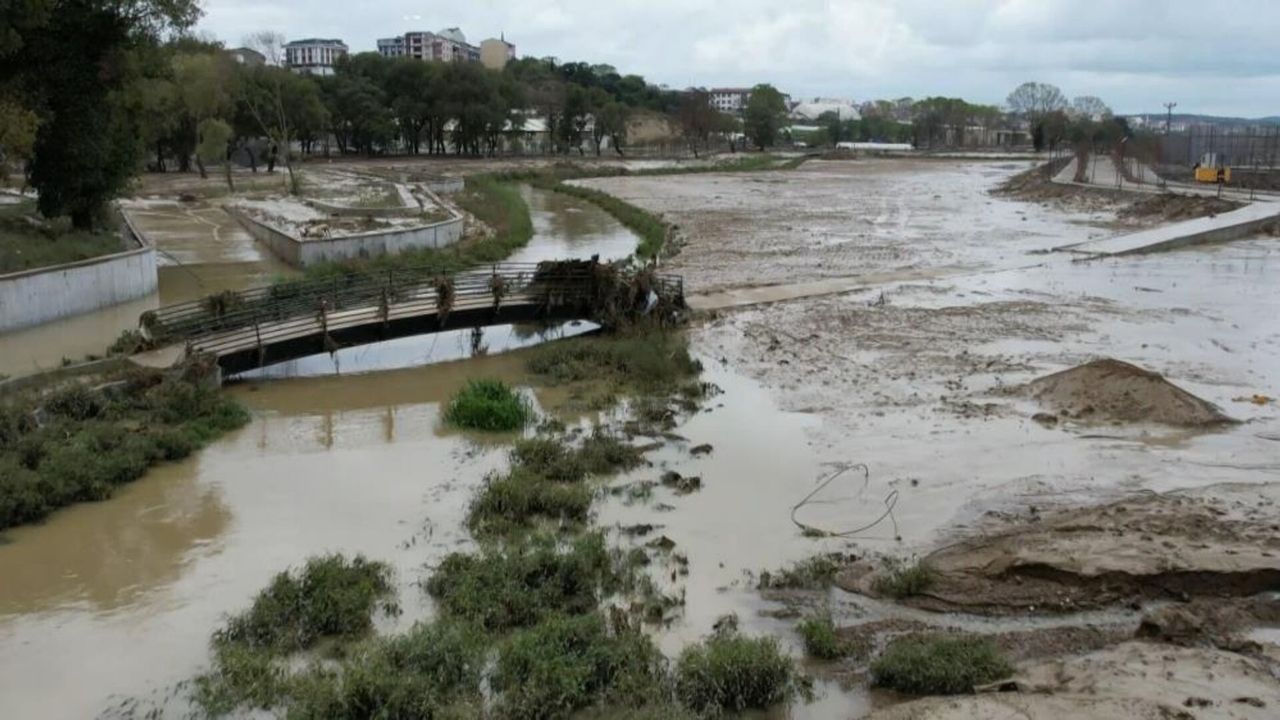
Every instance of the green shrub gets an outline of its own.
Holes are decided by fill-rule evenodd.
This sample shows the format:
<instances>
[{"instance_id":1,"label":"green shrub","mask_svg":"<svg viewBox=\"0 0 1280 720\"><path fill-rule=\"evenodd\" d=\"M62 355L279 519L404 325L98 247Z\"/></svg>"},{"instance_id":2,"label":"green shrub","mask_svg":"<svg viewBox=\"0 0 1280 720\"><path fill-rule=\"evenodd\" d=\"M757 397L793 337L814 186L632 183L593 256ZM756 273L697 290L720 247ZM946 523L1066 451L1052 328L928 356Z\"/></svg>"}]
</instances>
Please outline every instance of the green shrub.
<instances>
[{"instance_id":1,"label":"green shrub","mask_svg":"<svg viewBox=\"0 0 1280 720\"><path fill-rule=\"evenodd\" d=\"M501 693L498 705L498 716L518 720L566 717L574 711L596 703L609 702L635 706L659 699L665 679L665 659L649 638L635 627L609 628L598 611L576 617L554 616L535 626L517 633L500 649L494 681Z\"/></svg>"},{"instance_id":2,"label":"green shrub","mask_svg":"<svg viewBox=\"0 0 1280 720\"><path fill-rule=\"evenodd\" d=\"M828 611L808 616L798 624L796 629L802 640L806 651L810 656L820 659L830 660L844 657L849 651L847 644L838 637L832 617Z\"/></svg>"},{"instance_id":3,"label":"green shrub","mask_svg":"<svg viewBox=\"0 0 1280 720\"><path fill-rule=\"evenodd\" d=\"M74 420L86 420L94 418L102 414L105 408L105 403L99 394L82 385L77 384L50 394L43 402L44 409L53 416Z\"/></svg>"},{"instance_id":4,"label":"green shrub","mask_svg":"<svg viewBox=\"0 0 1280 720\"><path fill-rule=\"evenodd\" d=\"M517 441L511 453L511 459L514 466L542 477L552 482L573 483L585 479L588 471L584 464L580 455L575 449L560 438L539 436Z\"/></svg>"},{"instance_id":5,"label":"green shrub","mask_svg":"<svg viewBox=\"0 0 1280 720\"><path fill-rule=\"evenodd\" d=\"M913 694L955 694L972 692L974 687L996 681L1011 674L1014 669L989 639L970 635L918 635L899 638L891 642L870 667L875 685Z\"/></svg>"},{"instance_id":6,"label":"green shrub","mask_svg":"<svg viewBox=\"0 0 1280 720\"><path fill-rule=\"evenodd\" d=\"M249 610L230 619L226 626L214 635L218 645L236 644L282 652L289 652L309 648L322 638L359 636L372 628L371 616L377 602L392 593L390 568L384 563L366 560L362 555L350 560L339 554L310 558L299 571L278 573L268 587L258 594Z\"/></svg>"},{"instance_id":7,"label":"green shrub","mask_svg":"<svg viewBox=\"0 0 1280 720\"><path fill-rule=\"evenodd\" d=\"M546 520L582 524L588 519L594 492L582 484L556 482L522 468L517 468L504 475L491 475L470 506L468 514L468 527L478 535L490 535L531 527L539 520Z\"/></svg>"},{"instance_id":8,"label":"green shrub","mask_svg":"<svg viewBox=\"0 0 1280 720\"><path fill-rule=\"evenodd\" d=\"M937 579L931 567L924 560L917 560L909 563L896 559L886 559L884 570L873 579L872 588L879 595L901 598L922 594L928 591Z\"/></svg>"},{"instance_id":9,"label":"green shrub","mask_svg":"<svg viewBox=\"0 0 1280 720\"><path fill-rule=\"evenodd\" d=\"M644 464L644 455L641 449L604 430L597 428L592 434L584 439L578 455L587 473L594 475L605 475L629 470Z\"/></svg>"},{"instance_id":10,"label":"green shrub","mask_svg":"<svg viewBox=\"0 0 1280 720\"><path fill-rule=\"evenodd\" d=\"M689 354L687 338L678 333L655 331L642 334L570 339L541 345L531 350L527 362L529 371L552 383L601 382L646 393L677 392L682 382L701 373L701 365Z\"/></svg>"},{"instance_id":11,"label":"green shrub","mask_svg":"<svg viewBox=\"0 0 1280 720\"><path fill-rule=\"evenodd\" d=\"M484 635L472 627L456 623L438 622L427 625L417 625L405 635L378 640L345 660L338 669L314 667L291 682L288 717L310 720L377 718L423 719L468 716L466 704L478 700L486 650Z\"/></svg>"},{"instance_id":12,"label":"green shrub","mask_svg":"<svg viewBox=\"0 0 1280 720\"><path fill-rule=\"evenodd\" d=\"M750 638L731 632L720 632L699 644L688 647L679 656L675 671L675 685L677 697L685 706L698 713L739 712L749 709L764 709L785 701L796 692L798 681L793 663L780 649L776 639L768 637Z\"/></svg>"},{"instance_id":13,"label":"green shrub","mask_svg":"<svg viewBox=\"0 0 1280 720\"><path fill-rule=\"evenodd\" d=\"M837 553L816 555L797 562L791 566L777 571L762 571L759 577L758 589L821 589L830 587L836 575L844 564L844 556Z\"/></svg>"},{"instance_id":14,"label":"green shrub","mask_svg":"<svg viewBox=\"0 0 1280 720\"><path fill-rule=\"evenodd\" d=\"M475 554L454 553L446 557L425 584L426 589L447 616L473 622L489 630L502 630L531 625L552 614L582 614L594 610L600 596L613 590L618 581L602 533L590 533L563 545L554 535L536 535L517 546L487 548Z\"/></svg>"},{"instance_id":15,"label":"green shrub","mask_svg":"<svg viewBox=\"0 0 1280 720\"><path fill-rule=\"evenodd\" d=\"M285 670L267 650L232 644L215 646L213 669L197 677L194 683L193 700L210 717L224 716L243 706L265 709L277 705L287 691L288 679Z\"/></svg>"},{"instance_id":16,"label":"green shrub","mask_svg":"<svg viewBox=\"0 0 1280 720\"><path fill-rule=\"evenodd\" d=\"M528 401L510 386L501 381L488 379L469 380L446 406L443 415L445 422L456 427L493 432L504 432L517 430L527 425L533 418L533 411Z\"/></svg>"}]
</instances>

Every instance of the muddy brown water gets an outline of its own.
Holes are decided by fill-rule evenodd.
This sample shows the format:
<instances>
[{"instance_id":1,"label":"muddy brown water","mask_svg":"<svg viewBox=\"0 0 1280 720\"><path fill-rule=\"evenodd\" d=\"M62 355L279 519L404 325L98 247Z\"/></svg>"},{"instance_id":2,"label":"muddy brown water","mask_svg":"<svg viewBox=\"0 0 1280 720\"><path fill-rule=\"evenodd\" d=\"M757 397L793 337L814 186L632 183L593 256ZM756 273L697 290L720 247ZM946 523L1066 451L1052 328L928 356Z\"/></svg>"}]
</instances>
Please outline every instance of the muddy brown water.
<instances>
[{"instance_id":1,"label":"muddy brown water","mask_svg":"<svg viewBox=\"0 0 1280 720\"><path fill-rule=\"evenodd\" d=\"M276 572L323 552L361 553L393 564L404 614L382 623L384 631L402 628L433 613L416 584L444 554L473 545L462 523L466 506L486 474L506 464L506 442L447 431L440 421L441 404L471 377L497 377L521 386L539 409L559 405L564 391L530 388L520 352L473 357L466 331L355 349L280 366L229 388L253 411L253 422L186 461L158 467L107 501L65 508L43 524L6 531L0 552L0 717L89 717L123 708L159 706L168 717L187 711L176 685L207 665L209 635L227 615L243 608ZM821 545L798 536L786 512L821 473L805 448L811 417L779 411L764 389L708 358L707 378L726 391L679 429L689 442L674 442L650 455L654 465L615 480L616 484L653 479L665 468L704 477L703 491L679 498L659 487L649 502L627 505L605 493L599 512L601 527L644 521L656 524L690 559L692 574L676 584L687 597L683 613L656 637L670 654L707 633L718 616L736 611L748 632L784 632L789 625L757 615L766 605L753 589L749 573L803 559ZM534 214L536 237L515 259L531 261L567 255L620 258L634 250L636 238L604 213L571 198L525 189ZM212 283L252 283L274 269L268 257L251 260L232 229L201 241L227 245L222 255L174 230L160 240L184 266L169 268L192 280L175 292L199 294ZM795 711L805 717L852 716L868 708L868 698L820 681L818 700ZM485 331L491 353L535 342L541 336L525 328L498 327ZM687 450L705 442L714 446L711 455L695 458ZM554 337L590 328L581 324L547 331ZM168 210L157 210L150 222L177 222ZM600 416L569 416L568 422L598 423Z\"/></svg>"}]
</instances>

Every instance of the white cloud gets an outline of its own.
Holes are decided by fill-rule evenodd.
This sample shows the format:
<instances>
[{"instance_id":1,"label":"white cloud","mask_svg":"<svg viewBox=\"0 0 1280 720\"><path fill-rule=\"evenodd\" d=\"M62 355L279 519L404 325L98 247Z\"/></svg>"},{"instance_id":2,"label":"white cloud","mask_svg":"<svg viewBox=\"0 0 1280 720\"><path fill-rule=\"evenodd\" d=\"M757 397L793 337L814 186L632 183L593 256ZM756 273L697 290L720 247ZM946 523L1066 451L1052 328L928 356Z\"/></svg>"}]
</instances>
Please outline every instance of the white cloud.
<instances>
[{"instance_id":1,"label":"white cloud","mask_svg":"<svg viewBox=\"0 0 1280 720\"><path fill-rule=\"evenodd\" d=\"M504 32L523 54L607 63L669 85L741 85L770 80L795 96L840 95L858 98L945 95L998 104L1018 82L1033 79L1059 84L1068 95L1099 94L1120 111L1157 111L1161 99L1175 99L1188 111L1246 115L1280 115L1280 53L1275 52L1274 28L1280 25L1280 4L1269 0L941 0L483 0L426 6L415 0L390 0L356 8L348 0L206 0L201 28L234 45L255 29L275 29L289 36L341 36L356 50L372 50L376 38L411 30L460 26L473 41Z\"/></svg>"}]
</instances>

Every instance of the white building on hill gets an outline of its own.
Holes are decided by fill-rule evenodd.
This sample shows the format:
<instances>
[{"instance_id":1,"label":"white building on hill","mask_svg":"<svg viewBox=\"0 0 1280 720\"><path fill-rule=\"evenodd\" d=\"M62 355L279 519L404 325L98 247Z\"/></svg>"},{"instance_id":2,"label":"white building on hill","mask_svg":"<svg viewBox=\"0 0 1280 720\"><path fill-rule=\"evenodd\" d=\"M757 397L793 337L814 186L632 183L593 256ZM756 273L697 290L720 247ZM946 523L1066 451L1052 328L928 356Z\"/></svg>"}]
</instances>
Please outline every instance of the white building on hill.
<instances>
[{"instance_id":1,"label":"white building on hill","mask_svg":"<svg viewBox=\"0 0 1280 720\"><path fill-rule=\"evenodd\" d=\"M325 76L334 74L333 65L341 58L348 54L348 46L340 39L324 39L310 38L290 42L285 45L285 65L295 72Z\"/></svg>"}]
</instances>

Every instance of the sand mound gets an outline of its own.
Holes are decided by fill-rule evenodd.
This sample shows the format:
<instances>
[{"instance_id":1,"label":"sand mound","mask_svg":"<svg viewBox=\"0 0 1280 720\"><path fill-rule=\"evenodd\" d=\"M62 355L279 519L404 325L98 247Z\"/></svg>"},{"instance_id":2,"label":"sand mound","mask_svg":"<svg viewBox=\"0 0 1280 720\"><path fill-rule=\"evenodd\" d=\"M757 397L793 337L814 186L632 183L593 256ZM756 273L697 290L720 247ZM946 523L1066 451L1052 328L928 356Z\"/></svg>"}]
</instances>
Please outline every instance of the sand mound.
<instances>
[{"instance_id":1,"label":"sand mound","mask_svg":"<svg viewBox=\"0 0 1280 720\"><path fill-rule=\"evenodd\" d=\"M1182 426L1201 426L1234 422L1214 405L1170 383L1157 373L1115 359L1102 359L1032 381L1026 387L1027 392L1049 410L1065 417L1106 422L1151 422Z\"/></svg>"}]
</instances>

